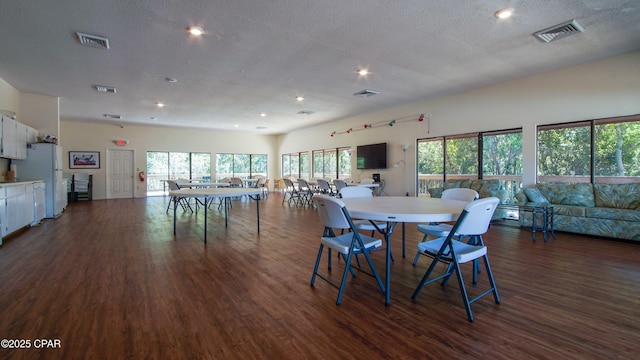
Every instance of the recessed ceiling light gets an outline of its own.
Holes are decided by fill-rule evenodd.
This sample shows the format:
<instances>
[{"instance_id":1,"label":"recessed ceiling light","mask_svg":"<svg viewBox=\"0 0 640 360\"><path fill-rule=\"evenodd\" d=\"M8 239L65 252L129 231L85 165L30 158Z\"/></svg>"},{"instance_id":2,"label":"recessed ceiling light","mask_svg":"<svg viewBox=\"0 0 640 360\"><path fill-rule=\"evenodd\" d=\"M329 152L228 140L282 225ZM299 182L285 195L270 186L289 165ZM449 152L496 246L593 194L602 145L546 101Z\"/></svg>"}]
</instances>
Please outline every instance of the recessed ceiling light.
<instances>
[{"instance_id":1,"label":"recessed ceiling light","mask_svg":"<svg viewBox=\"0 0 640 360\"><path fill-rule=\"evenodd\" d=\"M166 105L162 102L158 102L156 103L157 107L162 108Z\"/></svg>"},{"instance_id":2,"label":"recessed ceiling light","mask_svg":"<svg viewBox=\"0 0 640 360\"><path fill-rule=\"evenodd\" d=\"M260 113L261 118L262 117L265 117L267 114L263 112L264 113Z\"/></svg>"},{"instance_id":3,"label":"recessed ceiling light","mask_svg":"<svg viewBox=\"0 0 640 360\"><path fill-rule=\"evenodd\" d=\"M170 77L166 77L165 80L170 83L176 83L177 81L177 79L175 78Z\"/></svg>"},{"instance_id":4,"label":"recessed ceiling light","mask_svg":"<svg viewBox=\"0 0 640 360\"><path fill-rule=\"evenodd\" d=\"M234 127L237 128L240 126L239 124L235 124Z\"/></svg>"},{"instance_id":5,"label":"recessed ceiling light","mask_svg":"<svg viewBox=\"0 0 640 360\"><path fill-rule=\"evenodd\" d=\"M151 119L149 120L157 120L157 117L153 116L149 118Z\"/></svg>"},{"instance_id":6,"label":"recessed ceiling light","mask_svg":"<svg viewBox=\"0 0 640 360\"><path fill-rule=\"evenodd\" d=\"M303 101L304 99L304 97L302 96L296 96L295 100L296 99L298 101Z\"/></svg>"},{"instance_id":7,"label":"recessed ceiling light","mask_svg":"<svg viewBox=\"0 0 640 360\"><path fill-rule=\"evenodd\" d=\"M259 130L263 130L268 128L265 126L257 126L256 129Z\"/></svg>"},{"instance_id":8,"label":"recessed ceiling light","mask_svg":"<svg viewBox=\"0 0 640 360\"><path fill-rule=\"evenodd\" d=\"M514 11L514 9L512 8L506 8L504 9L498 10L498 11L494 13L494 16L500 19L506 19L512 16Z\"/></svg>"},{"instance_id":9,"label":"recessed ceiling light","mask_svg":"<svg viewBox=\"0 0 640 360\"><path fill-rule=\"evenodd\" d=\"M199 36L203 34L204 32L204 31L201 27L195 26L191 26L193 27L189 27L188 30L191 34L195 36Z\"/></svg>"},{"instance_id":10,"label":"recessed ceiling light","mask_svg":"<svg viewBox=\"0 0 640 360\"><path fill-rule=\"evenodd\" d=\"M360 76L364 76L368 75L369 71L368 69L364 68L363 69L359 69L358 72L358 73Z\"/></svg>"}]
</instances>

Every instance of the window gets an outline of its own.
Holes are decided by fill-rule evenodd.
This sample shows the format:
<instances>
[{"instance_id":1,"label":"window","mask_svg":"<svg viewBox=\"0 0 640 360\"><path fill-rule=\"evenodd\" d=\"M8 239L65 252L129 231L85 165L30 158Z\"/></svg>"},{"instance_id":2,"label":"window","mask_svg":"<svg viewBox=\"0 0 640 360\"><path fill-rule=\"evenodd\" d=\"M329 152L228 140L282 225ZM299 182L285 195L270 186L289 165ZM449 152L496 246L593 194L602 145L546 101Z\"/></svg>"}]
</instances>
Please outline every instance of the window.
<instances>
[{"instance_id":1,"label":"window","mask_svg":"<svg viewBox=\"0 0 640 360\"><path fill-rule=\"evenodd\" d=\"M640 115L633 116L594 120L571 123L539 126L537 134L538 142L537 166L538 182L599 182L616 183L635 182L639 181L640 171Z\"/></svg>"},{"instance_id":2,"label":"window","mask_svg":"<svg viewBox=\"0 0 640 360\"><path fill-rule=\"evenodd\" d=\"M282 154L282 176L293 176L297 178L304 178L308 176L309 172L309 156L308 152L302 152L298 153Z\"/></svg>"},{"instance_id":3,"label":"window","mask_svg":"<svg viewBox=\"0 0 640 360\"><path fill-rule=\"evenodd\" d=\"M511 201L519 191L522 185L523 166L522 159L522 132L519 130L509 130L505 131L482 133L482 178L489 179L495 178L500 180L504 189L507 190Z\"/></svg>"},{"instance_id":4,"label":"window","mask_svg":"<svg viewBox=\"0 0 640 360\"><path fill-rule=\"evenodd\" d=\"M503 188L507 190L512 198L520 190L522 179L522 133L520 129L507 130L458 135L418 140L417 149L418 196L427 194L429 188L441 188L445 179L463 179L492 178L499 179Z\"/></svg>"},{"instance_id":5,"label":"window","mask_svg":"<svg viewBox=\"0 0 640 360\"><path fill-rule=\"evenodd\" d=\"M463 135L448 137L445 138L445 178L461 178L465 179L472 178L478 178L478 134Z\"/></svg>"},{"instance_id":6,"label":"window","mask_svg":"<svg viewBox=\"0 0 640 360\"><path fill-rule=\"evenodd\" d=\"M347 147L340 148L319 150L314 150L312 154L313 172L313 178L327 178L332 179L347 178L351 177L351 148Z\"/></svg>"},{"instance_id":7,"label":"window","mask_svg":"<svg viewBox=\"0 0 640 360\"><path fill-rule=\"evenodd\" d=\"M188 179L194 179L210 181L211 177L211 169L210 165L211 157L209 153L168 152L147 152L147 195L157 195L164 194L166 187L165 180Z\"/></svg>"},{"instance_id":8,"label":"window","mask_svg":"<svg viewBox=\"0 0 640 360\"><path fill-rule=\"evenodd\" d=\"M267 155L263 154L238 154L218 153L216 156L216 181L219 181L224 178L229 178L233 177L246 178L252 177L258 175L267 175Z\"/></svg>"}]
</instances>

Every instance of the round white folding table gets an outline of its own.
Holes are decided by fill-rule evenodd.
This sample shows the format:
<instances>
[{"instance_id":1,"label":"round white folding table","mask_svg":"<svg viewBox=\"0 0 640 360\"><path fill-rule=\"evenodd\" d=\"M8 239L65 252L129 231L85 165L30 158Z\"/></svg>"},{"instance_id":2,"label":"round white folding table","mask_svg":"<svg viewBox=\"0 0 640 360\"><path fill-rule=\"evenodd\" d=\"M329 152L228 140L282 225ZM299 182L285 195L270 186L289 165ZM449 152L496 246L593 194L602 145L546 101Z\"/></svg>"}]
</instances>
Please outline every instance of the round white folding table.
<instances>
[{"instance_id":1,"label":"round white folding table","mask_svg":"<svg viewBox=\"0 0 640 360\"><path fill-rule=\"evenodd\" d=\"M445 200L437 198L389 196L378 196L365 198L347 198L341 199L345 204L350 216L354 218L370 220L375 227L374 221L387 221L387 228L377 230L384 235L386 243L385 284L385 305L390 305L390 276L391 248L390 240L397 223L412 223L447 222L456 220L468 202L453 200ZM403 257L404 253L404 228L403 230Z\"/></svg>"}]
</instances>

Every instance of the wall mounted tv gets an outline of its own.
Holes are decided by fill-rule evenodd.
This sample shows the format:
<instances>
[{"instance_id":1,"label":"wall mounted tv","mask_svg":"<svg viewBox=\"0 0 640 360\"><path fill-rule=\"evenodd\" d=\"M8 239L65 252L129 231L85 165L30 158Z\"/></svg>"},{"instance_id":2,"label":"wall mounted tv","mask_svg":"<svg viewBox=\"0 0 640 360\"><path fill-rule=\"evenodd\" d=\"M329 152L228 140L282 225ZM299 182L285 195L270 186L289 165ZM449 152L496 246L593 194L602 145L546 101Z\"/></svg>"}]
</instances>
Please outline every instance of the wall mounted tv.
<instances>
[{"instance_id":1,"label":"wall mounted tv","mask_svg":"<svg viewBox=\"0 0 640 360\"><path fill-rule=\"evenodd\" d=\"M387 143L378 143L380 144L361 145L357 147L356 151L356 155L357 169L387 169Z\"/></svg>"}]
</instances>

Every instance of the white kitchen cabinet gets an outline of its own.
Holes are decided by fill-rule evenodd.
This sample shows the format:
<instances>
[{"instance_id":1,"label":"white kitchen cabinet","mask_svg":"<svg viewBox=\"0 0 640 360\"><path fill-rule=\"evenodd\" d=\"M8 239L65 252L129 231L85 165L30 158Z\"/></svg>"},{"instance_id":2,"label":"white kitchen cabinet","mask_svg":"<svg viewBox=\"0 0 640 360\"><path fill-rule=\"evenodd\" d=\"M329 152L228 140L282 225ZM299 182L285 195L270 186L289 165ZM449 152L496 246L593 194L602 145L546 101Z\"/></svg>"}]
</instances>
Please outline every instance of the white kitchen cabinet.
<instances>
[{"instance_id":1,"label":"white kitchen cabinet","mask_svg":"<svg viewBox=\"0 0 640 360\"><path fill-rule=\"evenodd\" d=\"M0 148L0 157L11 159L26 159L27 155L27 144L33 143L37 142L38 131L24 124L20 123L15 120L1 115Z\"/></svg>"},{"instance_id":2,"label":"white kitchen cabinet","mask_svg":"<svg viewBox=\"0 0 640 360\"><path fill-rule=\"evenodd\" d=\"M27 155L27 138L28 134L27 132L28 126L18 122L16 122L16 159L26 159Z\"/></svg>"},{"instance_id":3,"label":"white kitchen cabinet","mask_svg":"<svg viewBox=\"0 0 640 360\"><path fill-rule=\"evenodd\" d=\"M5 184L0 188L0 224L2 228L1 232L3 236L10 234L15 231L33 223L34 219L34 182L25 183Z\"/></svg>"},{"instance_id":4,"label":"white kitchen cabinet","mask_svg":"<svg viewBox=\"0 0 640 360\"><path fill-rule=\"evenodd\" d=\"M6 234L6 203L5 188L4 186L0 186L0 244L2 244L2 239Z\"/></svg>"},{"instance_id":5,"label":"white kitchen cabinet","mask_svg":"<svg viewBox=\"0 0 640 360\"><path fill-rule=\"evenodd\" d=\"M23 183L21 184L6 186L6 220L7 235L25 226L25 218L26 190L25 192L26 185Z\"/></svg>"},{"instance_id":6,"label":"white kitchen cabinet","mask_svg":"<svg viewBox=\"0 0 640 360\"><path fill-rule=\"evenodd\" d=\"M0 156L6 158L14 159L17 155L17 122L10 118L3 116L2 119L2 142L0 152Z\"/></svg>"}]
</instances>

